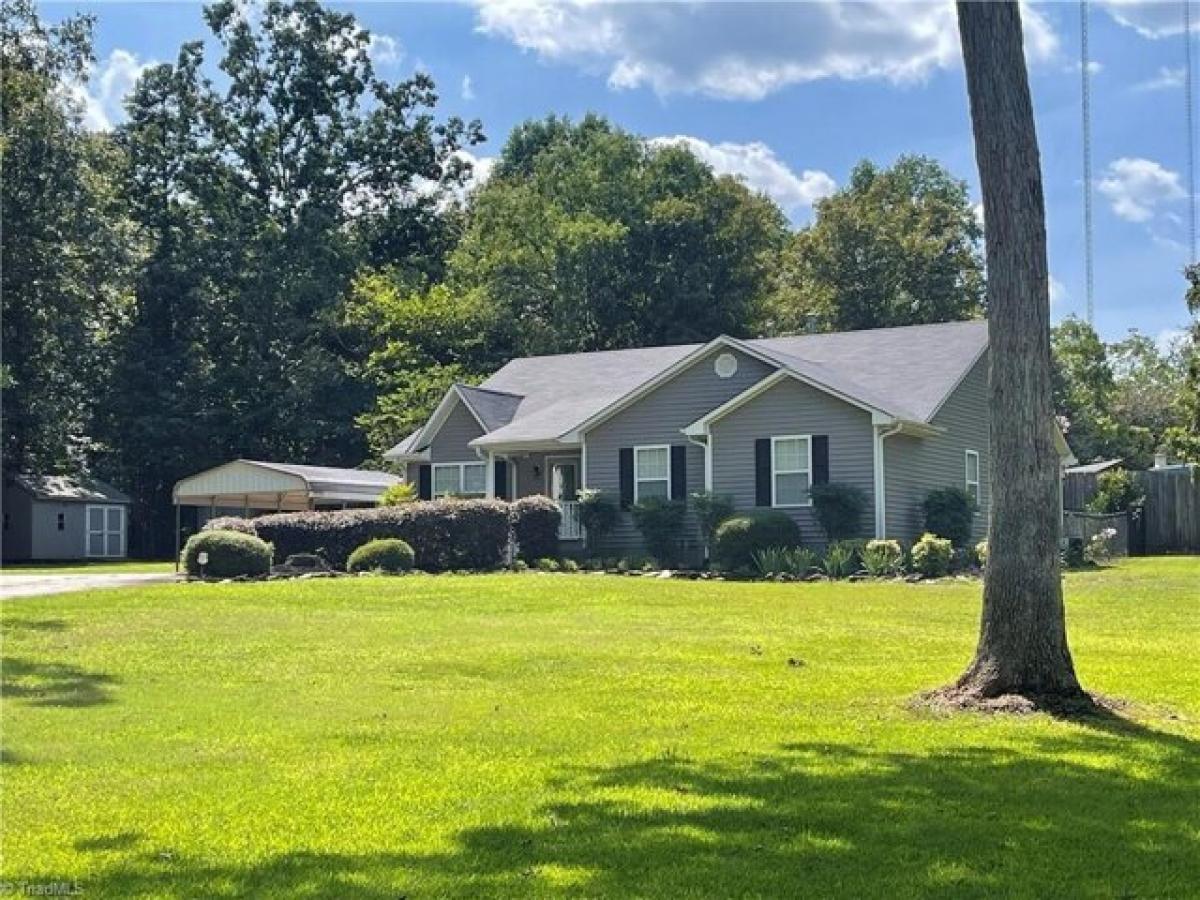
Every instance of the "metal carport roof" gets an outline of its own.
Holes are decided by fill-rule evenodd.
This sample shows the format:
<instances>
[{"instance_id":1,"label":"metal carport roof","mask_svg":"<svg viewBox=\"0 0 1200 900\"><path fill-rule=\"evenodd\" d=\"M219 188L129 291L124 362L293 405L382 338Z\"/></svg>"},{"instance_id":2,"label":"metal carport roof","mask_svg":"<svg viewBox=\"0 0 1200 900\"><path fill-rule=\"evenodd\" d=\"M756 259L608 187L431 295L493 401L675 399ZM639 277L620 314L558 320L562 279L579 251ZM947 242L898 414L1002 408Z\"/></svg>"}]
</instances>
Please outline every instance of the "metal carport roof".
<instances>
[{"instance_id":1,"label":"metal carport roof","mask_svg":"<svg viewBox=\"0 0 1200 900\"><path fill-rule=\"evenodd\" d=\"M401 481L398 476L377 471L279 463L241 459L183 478L173 488L173 503L182 506L239 507L250 509L304 510L319 505L335 505L341 503L374 503L386 488Z\"/></svg>"}]
</instances>

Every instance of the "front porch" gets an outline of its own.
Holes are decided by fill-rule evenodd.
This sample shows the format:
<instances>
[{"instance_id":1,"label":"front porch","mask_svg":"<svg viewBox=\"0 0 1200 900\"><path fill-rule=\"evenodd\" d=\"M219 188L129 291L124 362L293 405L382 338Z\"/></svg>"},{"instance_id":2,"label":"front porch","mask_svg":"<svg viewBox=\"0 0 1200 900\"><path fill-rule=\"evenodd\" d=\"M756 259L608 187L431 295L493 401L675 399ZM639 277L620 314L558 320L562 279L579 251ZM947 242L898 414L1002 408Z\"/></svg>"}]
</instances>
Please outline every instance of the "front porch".
<instances>
[{"instance_id":1,"label":"front porch","mask_svg":"<svg viewBox=\"0 0 1200 900\"><path fill-rule=\"evenodd\" d=\"M583 467L581 451L565 450L548 451L527 451L522 453L492 454L494 460L505 463L508 485L497 483L490 485L489 496L507 496L513 499L544 494L559 503L562 514L558 538L563 541L582 541L585 535L580 516L578 493L582 483ZM491 466L495 481L501 477L496 466Z\"/></svg>"}]
</instances>

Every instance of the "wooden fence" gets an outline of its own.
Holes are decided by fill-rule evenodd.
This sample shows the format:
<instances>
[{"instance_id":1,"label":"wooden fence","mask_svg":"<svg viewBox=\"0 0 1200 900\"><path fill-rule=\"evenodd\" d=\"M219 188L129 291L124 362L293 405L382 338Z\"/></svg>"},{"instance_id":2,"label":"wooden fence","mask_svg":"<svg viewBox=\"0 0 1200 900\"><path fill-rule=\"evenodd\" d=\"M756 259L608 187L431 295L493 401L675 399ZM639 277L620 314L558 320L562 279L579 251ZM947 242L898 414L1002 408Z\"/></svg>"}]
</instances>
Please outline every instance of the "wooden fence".
<instances>
[{"instance_id":1,"label":"wooden fence","mask_svg":"<svg viewBox=\"0 0 1200 900\"><path fill-rule=\"evenodd\" d=\"M1151 469L1133 474L1146 493L1144 508L1145 552L1150 554L1174 552L1200 553L1200 468L1193 464Z\"/></svg>"}]
</instances>

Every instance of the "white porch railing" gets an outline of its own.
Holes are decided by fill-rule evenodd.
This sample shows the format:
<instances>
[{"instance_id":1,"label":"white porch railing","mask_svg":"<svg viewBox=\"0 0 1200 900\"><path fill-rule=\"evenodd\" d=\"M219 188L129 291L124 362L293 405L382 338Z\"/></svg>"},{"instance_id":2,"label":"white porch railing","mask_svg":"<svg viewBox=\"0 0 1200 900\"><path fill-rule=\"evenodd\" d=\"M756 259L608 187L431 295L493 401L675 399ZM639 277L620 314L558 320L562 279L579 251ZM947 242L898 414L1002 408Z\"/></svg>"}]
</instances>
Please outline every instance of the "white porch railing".
<instances>
[{"instance_id":1,"label":"white porch railing","mask_svg":"<svg viewBox=\"0 0 1200 900\"><path fill-rule=\"evenodd\" d=\"M560 540L579 540L584 538L584 530L580 516L579 502L560 500L558 504L561 511L561 519L558 534Z\"/></svg>"}]
</instances>

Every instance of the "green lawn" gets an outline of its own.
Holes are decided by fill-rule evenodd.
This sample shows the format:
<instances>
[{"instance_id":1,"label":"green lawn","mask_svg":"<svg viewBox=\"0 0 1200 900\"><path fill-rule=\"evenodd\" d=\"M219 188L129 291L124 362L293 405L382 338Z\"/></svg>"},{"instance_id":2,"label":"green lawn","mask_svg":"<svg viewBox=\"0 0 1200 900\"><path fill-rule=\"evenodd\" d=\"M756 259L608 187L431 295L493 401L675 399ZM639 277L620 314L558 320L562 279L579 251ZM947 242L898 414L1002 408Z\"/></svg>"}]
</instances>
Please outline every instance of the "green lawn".
<instances>
[{"instance_id":1,"label":"green lawn","mask_svg":"<svg viewBox=\"0 0 1200 900\"><path fill-rule=\"evenodd\" d=\"M977 626L979 585L755 585L530 574L229 585L171 585L27 599L4 605L3 878L10 882L78 881L85 897L423 898L428 897L1196 897L1200 888L1200 558L1137 560L1067 581L1070 627L1079 673L1091 689L1133 701L1130 723L966 714L945 718L908 708L913 693L951 680L970 656Z\"/></svg>"},{"instance_id":2,"label":"green lawn","mask_svg":"<svg viewBox=\"0 0 1200 900\"><path fill-rule=\"evenodd\" d=\"M121 560L68 561L58 562L49 561L31 562L5 562L0 569L0 578L7 574L18 575L51 574L94 574L169 573L175 571L175 564L169 561Z\"/></svg>"}]
</instances>

